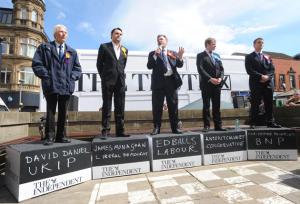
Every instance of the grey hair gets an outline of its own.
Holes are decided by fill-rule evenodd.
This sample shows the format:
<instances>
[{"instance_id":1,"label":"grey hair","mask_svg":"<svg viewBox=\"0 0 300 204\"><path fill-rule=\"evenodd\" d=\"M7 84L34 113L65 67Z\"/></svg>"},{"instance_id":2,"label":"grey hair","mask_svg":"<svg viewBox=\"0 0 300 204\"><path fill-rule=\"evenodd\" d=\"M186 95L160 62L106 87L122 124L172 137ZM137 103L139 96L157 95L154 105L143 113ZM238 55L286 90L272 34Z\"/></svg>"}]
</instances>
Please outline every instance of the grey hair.
<instances>
[{"instance_id":1,"label":"grey hair","mask_svg":"<svg viewBox=\"0 0 300 204\"><path fill-rule=\"evenodd\" d=\"M68 31L66 26L61 24L56 24L58 25L55 25L53 30L53 34L55 37L55 34L59 28L63 28L66 32Z\"/></svg>"}]
</instances>

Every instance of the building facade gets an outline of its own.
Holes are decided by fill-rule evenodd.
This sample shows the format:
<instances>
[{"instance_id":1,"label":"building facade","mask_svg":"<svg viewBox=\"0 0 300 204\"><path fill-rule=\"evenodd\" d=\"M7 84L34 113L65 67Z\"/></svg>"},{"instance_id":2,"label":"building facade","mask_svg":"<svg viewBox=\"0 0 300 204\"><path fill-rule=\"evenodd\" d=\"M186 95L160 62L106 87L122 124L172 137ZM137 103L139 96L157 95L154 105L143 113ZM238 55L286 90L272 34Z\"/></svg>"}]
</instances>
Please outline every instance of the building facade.
<instances>
[{"instance_id":1,"label":"building facade","mask_svg":"<svg viewBox=\"0 0 300 204\"><path fill-rule=\"evenodd\" d=\"M0 8L0 37L3 41L1 42L2 50L2 61L0 69L0 96L10 109L11 110L34 111L38 108L39 104L40 80L36 77L35 77L31 67L32 63L32 59L36 49L40 43L48 41L48 38L44 31L44 22L45 4L43 0L12 0L13 8Z\"/></svg>"}]
</instances>

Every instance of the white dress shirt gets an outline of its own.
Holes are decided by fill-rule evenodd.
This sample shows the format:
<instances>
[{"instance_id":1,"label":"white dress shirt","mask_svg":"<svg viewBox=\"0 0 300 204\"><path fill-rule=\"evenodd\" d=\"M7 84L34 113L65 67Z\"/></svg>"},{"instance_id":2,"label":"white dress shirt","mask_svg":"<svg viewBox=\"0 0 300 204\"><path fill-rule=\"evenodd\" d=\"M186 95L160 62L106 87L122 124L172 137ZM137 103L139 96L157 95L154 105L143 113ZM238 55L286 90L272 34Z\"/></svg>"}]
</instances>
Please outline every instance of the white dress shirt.
<instances>
[{"instance_id":1,"label":"white dress shirt","mask_svg":"<svg viewBox=\"0 0 300 204\"><path fill-rule=\"evenodd\" d=\"M112 42L115 53L118 60L119 60L121 49L121 45L119 45L121 44L117 45L113 42Z\"/></svg>"},{"instance_id":2,"label":"white dress shirt","mask_svg":"<svg viewBox=\"0 0 300 204\"><path fill-rule=\"evenodd\" d=\"M55 41L55 43L58 56L59 54L59 47L61 44L62 48L63 54L64 52L65 48L65 44L66 43L60 44L59 43Z\"/></svg>"},{"instance_id":3,"label":"white dress shirt","mask_svg":"<svg viewBox=\"0 0 300 204\"><path fill-rule=\"evenodd\" d=\"M167 72L163 75L166 76L171 76L173 73L173 71L169 62L169 60L167 60ZM166 47L162 50L164 50L164 53L167 57L168 59L167 52L167 47ZM157 60L157 56L155 55L153 55L154 59Z\"/></svg>"}]
</instances>

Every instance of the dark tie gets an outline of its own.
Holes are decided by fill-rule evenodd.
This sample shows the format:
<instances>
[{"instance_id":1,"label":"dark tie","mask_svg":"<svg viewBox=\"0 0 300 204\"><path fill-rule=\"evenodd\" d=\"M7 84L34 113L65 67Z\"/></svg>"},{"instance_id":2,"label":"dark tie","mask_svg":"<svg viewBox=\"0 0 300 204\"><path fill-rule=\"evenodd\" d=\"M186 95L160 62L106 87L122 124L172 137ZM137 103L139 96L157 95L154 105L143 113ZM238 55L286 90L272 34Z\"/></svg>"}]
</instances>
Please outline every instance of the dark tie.
<instances>
[{"instance_id":1,"label":"dark tie","mask_svg":"<svg viewBox=\"0 0 300 204\"><path fill-rule=\"evenodd\" d=\"M215 66L215 59L212 52L210 52L210 56L213 63Z\"/></svg>"},{"instance_id":2,"label":"dark tie","mask_svg":"<svg viewBox=\"0 0 300 204\"><path fill-rule=\"evenodd\" d=\"M165 66L166 68L167 66L167 60L168 60L166 55L165 52L165 48L164 50L163 48L161 53Z\"/></svg>"},{"instance_id":3,"label":"dark tie","mask_svg":"<svg viewBox=\"0 0 300 204\"><path fill-rule=\"evenodd\" d=\"M62 60L64 53L62 47L63 49L62 45L59 45L59 59Z\"/></svg>"},{"instance_id":4,"label":"dark tie","mask_svg":"<svg viewBox=\"0 0 300 204\"><path fill-rule=\"evenodd\" d=\"M258 53L259 60L262 61L263 61L263 58L261 53Z\"/></svg>"}]
</instances>

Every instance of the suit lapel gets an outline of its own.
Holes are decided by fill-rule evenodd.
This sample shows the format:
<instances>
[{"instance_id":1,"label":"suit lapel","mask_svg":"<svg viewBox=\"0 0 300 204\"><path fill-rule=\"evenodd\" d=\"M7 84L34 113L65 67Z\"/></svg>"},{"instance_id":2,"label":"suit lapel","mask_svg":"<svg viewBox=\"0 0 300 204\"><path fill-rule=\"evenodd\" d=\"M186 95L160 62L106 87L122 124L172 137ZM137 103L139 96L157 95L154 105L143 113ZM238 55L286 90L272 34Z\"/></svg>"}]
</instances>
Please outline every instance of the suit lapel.
<instances>
[{"instance_id":1,"label":"suit lapel","mask_svg":"<svg viewBox=\"0 0 300 204\"><path fill-rule=\"evenodd\" d=\"M115 59L116 60L118 61L116 56L112 42L111 41L108 45L109 51L110 51L112 55Z\"/></svg>"},{"instance_id":2,"label":"suit lapel","mask_svg":"<svg viewBox=\"0 0 300 204\"><path fill-rule=\"evenodd\" d=\"M58 61L59 61L58 53L57 52L56 45L54 41L53 41L49 44L51 44L51 48L52 56L53 54Z\"/></svg>"},{"instance_id":3,"label":"suit lapel","mask_svg":"<svg viewBox=\"0 0 300 204\"><path fill-rule=\"evenodd\" d=\"M205 51L204 51L206 55L209 59L209 61L212 67L216 67L215 66L212 60L210 55Z\"/></svg>"}]
</instances>

